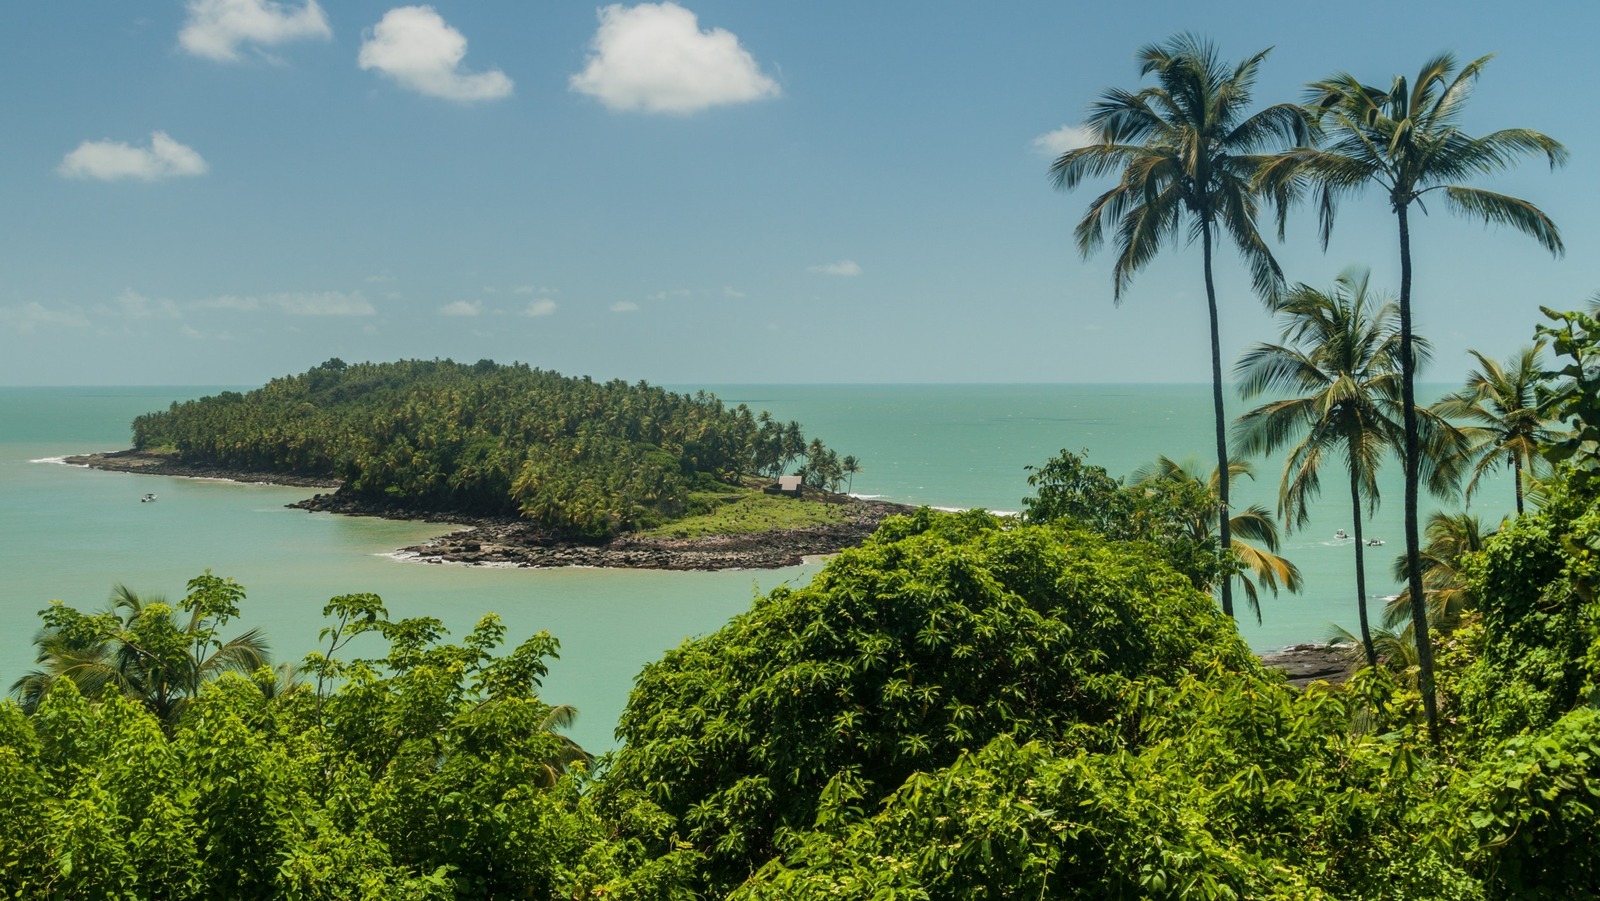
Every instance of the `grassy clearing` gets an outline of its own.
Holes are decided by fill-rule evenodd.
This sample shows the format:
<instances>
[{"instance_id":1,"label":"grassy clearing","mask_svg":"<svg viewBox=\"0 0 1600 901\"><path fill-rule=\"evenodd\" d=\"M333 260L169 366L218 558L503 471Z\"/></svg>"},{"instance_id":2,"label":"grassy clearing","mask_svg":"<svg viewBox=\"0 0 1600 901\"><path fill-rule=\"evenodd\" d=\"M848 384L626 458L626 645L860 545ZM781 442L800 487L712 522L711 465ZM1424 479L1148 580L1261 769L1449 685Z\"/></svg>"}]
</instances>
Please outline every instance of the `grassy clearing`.
<instances>
[{"instance_id":1,"label":"grassy clearing","mask_svg":"<svg viewBox=\"0 0 1600 901\"><path fill-rule=\"evenodd\" d=\"M825 502L808 498L800 499L765 494L756 489L728 488L716 491L696 492L691 495L691 505L710 507L709 512L683 518L656 528L635 533L643 537L662 538L694 538L762 532L781 529L793 529L842 522L848 518L849 504Z\"/></svg>"}]
</instances>

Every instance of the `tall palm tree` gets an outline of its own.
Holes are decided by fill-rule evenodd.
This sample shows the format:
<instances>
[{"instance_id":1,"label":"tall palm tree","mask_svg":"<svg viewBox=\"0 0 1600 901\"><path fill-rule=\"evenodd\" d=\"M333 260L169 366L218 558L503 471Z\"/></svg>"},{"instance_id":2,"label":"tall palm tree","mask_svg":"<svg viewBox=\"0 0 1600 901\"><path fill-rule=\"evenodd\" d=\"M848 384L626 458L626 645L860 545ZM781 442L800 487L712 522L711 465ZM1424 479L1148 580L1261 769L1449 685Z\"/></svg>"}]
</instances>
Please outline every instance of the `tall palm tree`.
<instances>
[{"instance_id":1,"label":"tall palm tree","mask_svg":"<svg viewBox=\"0 0 1600 901\"><path fill-rule=\"evenodd\" d=\"M1108 90L1091 107L1087 124L1098 134L1098 142L1062 153L1050 167L1055 187L1069 191L1088 178L1119 174L1119 182L1094 200L1075 230L1077 248L1086 258L1104 243L1107 226L1115 226L1117 257L1113 272L1115 302L1134 274L1177 237L1184 222L1189 240L1200 240L1210 329L1217 471L1229 472L1219 326L1213 271L1213 246L1219 233L1225 231L1248 261L1255 290L1269 296L1282 282L1282 273L1256 227L1259 203L1254 184L1264 158L1256 154L1287 143L1305 142L1305 112L1292 104L1278 104L1250 115L1251 94L1266 49L1230 69L1219 59L1215 46L1191 34L1140 49L1140 76L1154 75L1158 84L1138 91ZM1222 479L1219 488L1221 546L1226 554L1231 546L1229 485ZM1224 612L1233 616L1231 585L1223 579L1221 597Z\"/></svg>"},{"instance_id":2,"label":"tall palm tree","mask_svg":"<svg viewBox=\"0 0 1600 901\"><path fill-rule=\"evenodd\" d=\"M58 679L71 680L85 697L95 699L108 692L120 693L143 705L170 729L176 725L183 712L205 682L225 672L252 673L268 663L266 642L259 629L251 629L225 642L215 637L216 628L227 621L202 605L190 605L185 617L159 597L145 597L118 583L113 590L110 611L89 617L57 603L47 615L47 625L35 638L39 668L14 682L11 691L28 713L36 709Z\"/></svg>"},{"instance_id":3,"label":"tall palm tree","mask_svg":"<svg viewBox=\"0 0 1600 901\"><path fill-rule=\"evenodd\" d=\"M1472 87L1491 56L1484 56L1458 69L1454 54L1444 53L1426 62L1413 81L1397 75L1388 89L1367 85L1342 72L1309 86L1308 108L1330 142L1323 148L1301 147L1261 169L1261 188L1272 191L1278 201L1280 229L1290 201L1307 188L1314 192L1324 249L1330 236L1338 200L1371 187L1382 190L1397 218L1400 262L1400 302L1405 484L1405 538L1420 671L1419 680L1430 737L1438 742L1438 720L1421 572L1417 496L1420 472L1419 434L1414 385L1410 216L1413 206L1425 212L1424 199L1436 195L1447 209L1490 223L1508 225L1531 236L1557 255L1563 248L1556 225L1529 201L1456 183L1462 179L1504 171L1522 156L1543 154L1553 167L1566 161L1564 145L1537 131L1511 128L1475 138L1461 132L1458 123Z\"/></svg>"},{"instance_id":4,"label":"tall palm tree","mask_svg":"<svg viewBox=\"0 0 1600 901\"><path fill-rule=\"evenodd\" d=\"M1294 564L1278 554L1279 533L1270 511L1259 505L1252 505L1245 510L1234 513L1229 522L1231 533L1244 539L1232 541L1231 550L1238 565L1238 572L1229 578L1238 578L1244 591L1247 603L1259 623L1261 616L1258 584L1277 594L1281 588L1296 593L1302 588L1301 574ZM1134 486L1153 486L1164 482L1197 484L1215 496L1220 482L1216 469L1203 478L1194 466L1172 460L1162 455L1153 464L1135 471L1132 476ZM1196 544L1208 543L1220 530L1215 508L1210 508L1211 515L1194 519L1187 524L1188 538ZM1248 461L1230 461L1230 477L1247 476L1253 478L1253 471Z\"/></svg>"},{"instance_id":5,"label":"tall palm tree","mask_svg":"<svg viewBox=\"0 0 1600 901\"><path fill-rule=\"evenodd\" d=\"M1440 416L1468 423L1462 430L1473 442L1468 452L1477 459L1466 493L1469 501L1483 474L1503 460L1509 465L1514 474L1516 511L1519 516L1524 512L1524 473L1531 474L1539 445L1551 439L1550 425L1539 410L1535 389L1543 382L1541 353L1545 344L1541 341L1524 348L1503 364L1475 350L1469 352L1478 360L1479 368L1470 372L1463 390L1447 396L1433 406Z\"/></svg>"},{"instance_id":6,"label":"tall palm tree","mask_svg":"<svg viewBox=\"0 0 1600 901\"><path fill-rule=\"evenodd\" d=\"M1401 441L1398 307L1372 295L1367 270L1342 272L1328 294L1303 284L1290 290L1277 306L1285 321L1281 344L1257 344L1245 353L1236 367L1241 394L1248 399L1269 391L1288 395L1247 412L1236 424L1237 447L1244 453L1272 453L1289 444L1281 482L1279 511L1289 529L1306 525L1310 503L1320 492L1320 475L1325 456L1335 450L1344 456L1352 509L1358 613L1362 641L1369 665L1376 665L1377 657L1368 620L1362 512L1374 513L1380 499L1376 476L1383 459Z\"/></svg>"}]
</instances>

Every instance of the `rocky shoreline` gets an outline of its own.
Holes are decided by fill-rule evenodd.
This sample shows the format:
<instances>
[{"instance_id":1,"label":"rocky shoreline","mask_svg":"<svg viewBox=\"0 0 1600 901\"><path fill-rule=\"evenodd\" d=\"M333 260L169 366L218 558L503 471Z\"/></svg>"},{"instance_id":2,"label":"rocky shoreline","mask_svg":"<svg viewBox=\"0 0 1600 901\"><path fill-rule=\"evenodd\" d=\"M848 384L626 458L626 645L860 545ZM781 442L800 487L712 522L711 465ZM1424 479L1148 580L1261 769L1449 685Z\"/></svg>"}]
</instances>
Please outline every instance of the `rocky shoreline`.
<instances>
[{"instance_id":1,"label":"rocky shoreline","mask_svg":"<svg viewBox=\"0 0 1600 901\"><path fill-rule=\"evenodd\" d=\"M1286 672L1290 685L1303 689L1312 682L1321 681L1337 684L1347 681L1361 663L1344 649L1324 644L1299 644L1277 651L1258 655L1266 667Z\"/></svg>"},{"instance_id":2,"label":"rocky shoreline","mask_svg":"<svg viewBox=\"0 0 1600 901\"><path fill-rule=\"evenodd\" d=\"M261 471L242 470L182 462L172 455L152 453L132 449L119 451L65 457L63 463L109 471L194 478L215 479L248 483L311 488L337 488L342 484L338 479Z\"/></svg>"},{"instance_id":3,"label":"rocky shoreline","mask_svg":"<svg viewBox=\"0 0 1600 901\"><path fill-rule=\"evenodd\" d=\"M336 493L323 494L289 505L301 509L355 515L455 523L467 526L464 530L441 536L424 544L401 549L398 553L418 562L523 567L587 566L594 567L667 570L769 569L798 565L808 557L832 554L860 544L889 516L912 512L915 507L879 501L850 500L848 518L843 522L806 528L698 538L660 538L624 535L602 544L584 544L566 540L554 532L520 520L437 514L419 514L388 506L366 503Z\"/></svg>"}]
</instances>

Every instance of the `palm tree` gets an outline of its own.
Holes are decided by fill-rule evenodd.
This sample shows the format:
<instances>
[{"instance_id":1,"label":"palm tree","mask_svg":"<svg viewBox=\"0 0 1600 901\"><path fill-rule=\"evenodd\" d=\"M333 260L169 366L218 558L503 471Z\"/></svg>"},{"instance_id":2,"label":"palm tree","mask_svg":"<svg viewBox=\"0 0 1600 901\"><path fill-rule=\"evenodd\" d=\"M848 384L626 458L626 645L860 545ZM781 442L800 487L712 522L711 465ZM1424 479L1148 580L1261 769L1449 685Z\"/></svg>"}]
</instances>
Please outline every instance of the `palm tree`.
<instances>
[{"instance_id":1,"label":"palm tree","mask_svg":"<svg viewBox=\"0 0 1600 901\"><path fill-rule=\"evenodd\" d=\"M206 585L195 591L180 605L189 616L184 617L158 596L145 597L118 583L113 590L110 611L90 617L58 603L46 612L46 626L35 638L39 668L16 681L10 690L28 713L36 709L59 678L72 681L86 698L97 699L107 692L118 692L141 704L171 729L205 682L225 672L252 673L268 663L266 643L259 629L251 629L226 642L215 637L216 629L231 618L198 597Z\"/></svg>"},{"instance_id":2,"label":"palm tree","mask_svg":"<svg viewBox=\"0 0 1600 901\"><path fill-rule=\"evenodd\" d=\"M1471 350L1480 367L1468 374L1465 389L1444 398L1433 407L1438 415L1471 423L1461 430L1474 442L1468 452L1478 459L1465 492L1469 501L1483 474L1500 461L1505 461L1513 470L1517 516L1524 512L1524 472L1531 474L1538 447L1552 438L1549 424L1538 408L1536 389L1543 381L1541 353L1544 346L1542 340L1522 349L1504 364Z\"/></svg>"},{"instance_id":3,"label":"palm tree","mask_svg":"<svg viewBox=\"0 0 1600 901\"><path fill-rule=\"evenodd\" d=\"M1320 472L1325 456L1336 448L1344 457L1352 508L1359 625L1369 666L1378 662L1368 621L1363 536L1363 505L1370 516L1380 501L1376 475L1384 456L1401 440L1398 307L1371 295L1368 272L1351 269L1341 274L1328 294L1301 283L1285 295L1277 309L1285 317L1281 344L1255 344L1236 366L1242 397L1277 391L1289 396L1263 405L1243 415L1236 425L1237 446L1244 453L1272 453L1289 444L1281 482L1279 510L1288 528L1302 528L1308 520L1310 503L1320 492Z\"/></svg>"},{"instance_id":4,"label":"palm tree","mask_svg":"<svg viewBox=\"0 0 1600 901\"><path fill-rule=\"evenodd\" d=\"M848 479L847 486L847 493L853 492L853 476L863 470L863 468L858 458L852 455L846 455L841 462L841 470Z\"/></svg>"},{"instance_id":5,"label":"palm tree","mask_svg":"<svg viewBox=\"0 0 1600 901\"><path fill-rule=\"evenodd\" d=\"M1421 551L1429 626L1444 634L1457 629L1462 613L1476 609L1479 603L1463 571L1467 557L1482 550L1486 541L1494 533L1485 531L1478 517L1463 513L1437 512L1430 516L1424 535L1427 542ZM1388 604L1384 612L1385 627L1393 629L1404 627L1409 639L1410 601L1408 588ZM1406 577L1407 559L1401 555L1394 562L1395 579L1400 580Z\"/></svg>"},{"instance_id":6,"label":"palm tree","mask_svg":"<svg viewBox=\"0 0 1600 901\"><path fill-rule=\"evenodd\" d=\"M1294 564L1276 553L1279 545L1278 530L1270 512L1258 504L1230 517L1230 532L1247 540L1232 542L1231 549L1238 564L1237 576L1244 590L1247 602L1259 623L1261 619L1258 583L1277 594L1280 588L1297 593L1302 586L1301 575ZM1165 483L1194 483L1215 496L1218 489L1219 478L1216 469L1203 479L1194 466L1159 455L1154 464L1134 471L1132 485L1150 487ZM1211 515L1194 519L1187 523L1188 539L1197 544L1209 542L1219 530L1215 508L1210 508ZM1250 465L1244 461L1234 461L1230 463L1230 477L1254 476ZM1262 547L1254 546L1247 541L1257 541Z\"/></svg>"},{"instance_id":7,"label":"palm tree","mask_svg":"<svg viewBox=\"0 0 1600 901\"><path fill-rule=\"evenodd\" d=\"M1254 183L1264 158L1254 154L1278 143L1303 143L1307 129L1304 111L1285 103L1247 114L1257 72L1268 51L1262 51L1230 70L1219 58L1214 46L1190 34L1140 49L1140 76L1155 75L1158 84L1136 92L1111 89L1092 105L1087 123L1098 134L1098 142L1063 153L1050 167L1055 187L1070 191L1086 179L1120 173L1120 182L1094 200L1075 230L1077 248L1086 258L1104 243L1107 225L1115 225L1118 254L1113 273L1116 303L1132 276L1178 236L1180 223L1187 222L1187 237L1200 240L1210 329L1217 471L1230 472L1227 449L1218 312L1213 274L1213 246L1219 232L1224 230L1247 259L1256 291L1268 296L1282 283L1282 273L1256 228L1258 204ZM1225 553L1231 548L1231 517L1222 512L1220 542ZM1226 614L1233 616L1231 585L1223 580L1221 602ZM1229 509L1229 487L1225 479L1217 486L1221 512Z\"/></svg>"},{"instance_id":8,"label":"palm tree","mask_svg":"<svg viewBox=\"0 0 1600 901\"><path fill-rule=\"evenodd\" d=\"M1262 169L1259 185L1277 198L1280 228L1289 203L1306 188L1315 191L1322 242L1327 247L1339 198L1373 186L1382 190L1397 218L1399 240L1402 395L1404 438L1406 554L1417 639L1421 689L1430 737L1438 742L1438 720L1421 572L1417 496L1420 472L1419 429L1415 403L1412 316L1412 274L1409 218L1413 205L1425 212L1424 199L1438 195L1446 208L1494 224L1508 225L1531 236L1556 255L1564 250L1555 224L1531 202L1455 183L1460 179L1502 171L1523 156L1543 154L1554 168L1568 156L1562 144L1537 131L1510 128L1476 138L1462 133L1458 125L1466 99L1490 56L1481 57L1458 70L1454 54L1444 53L1426 62L1414 80L1396 76L1388 90L1368 85L1343 72L1309 86L1309 110L1331 143L1322 148L1298 147Z\"/></svg>"}]
</instances>

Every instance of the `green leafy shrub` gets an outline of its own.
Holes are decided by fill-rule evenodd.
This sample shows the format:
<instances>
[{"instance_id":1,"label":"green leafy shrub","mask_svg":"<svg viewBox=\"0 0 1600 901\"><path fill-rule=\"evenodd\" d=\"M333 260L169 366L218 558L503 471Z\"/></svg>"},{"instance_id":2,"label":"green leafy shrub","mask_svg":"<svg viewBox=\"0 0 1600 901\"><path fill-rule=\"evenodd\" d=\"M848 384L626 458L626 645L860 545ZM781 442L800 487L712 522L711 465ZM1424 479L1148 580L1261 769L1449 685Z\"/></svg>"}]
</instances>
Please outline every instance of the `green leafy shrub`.
<instances>
[{"instance_id":1,"label":"green leafy shrub","mask_svg":"<svg viewBox=\"0 0 1600 901\"><path fill-rule=\"evenodd\" d=\"M618 729L627 745L615 755L602 791L639 793L676 818L682 838L707 857L706 881L715 888L734 886L776 853L786 832L811 826L824 788L842 774L869 799L893 790L914 773L942 767L999 736L1115 744L1125 739L1117 725L1127 712L1126 694L1139 678L1173 679L1212 665L1249 669L1256 664L1228 622L1188 580L1132 546L1061 528L1016 525L977 511L956 515L926 511L889 521L866 545L838 556L804 589L778 588L713 636L687 643L642 673Z\"/></svg>"}]
</instances>

